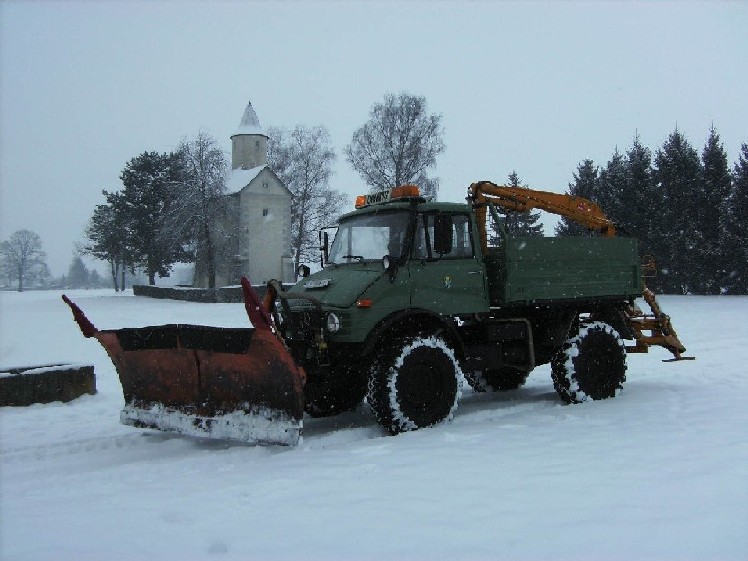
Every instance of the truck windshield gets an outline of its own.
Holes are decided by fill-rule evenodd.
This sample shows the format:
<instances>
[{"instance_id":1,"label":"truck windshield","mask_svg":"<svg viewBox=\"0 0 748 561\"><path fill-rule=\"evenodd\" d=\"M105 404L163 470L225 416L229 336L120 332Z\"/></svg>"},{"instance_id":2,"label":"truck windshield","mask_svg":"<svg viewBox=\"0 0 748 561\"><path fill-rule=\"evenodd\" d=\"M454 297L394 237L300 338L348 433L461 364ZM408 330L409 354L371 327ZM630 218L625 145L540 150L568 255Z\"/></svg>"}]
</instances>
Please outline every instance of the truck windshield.
<instances>
[{"instance_id":1,"label":"truck windshield","mask_svg":"<svg viewBox=\"0 0 748 561\"><path fill-rule=\"evenodd\" d=\"M361 261L381 260L385 255L398 258L403 254L410 212L385 212L387 213L368 214L352 217L340 223L335 237L329 251L328 262L332 264L343 264Z\"/></svg>"}]
</instances>

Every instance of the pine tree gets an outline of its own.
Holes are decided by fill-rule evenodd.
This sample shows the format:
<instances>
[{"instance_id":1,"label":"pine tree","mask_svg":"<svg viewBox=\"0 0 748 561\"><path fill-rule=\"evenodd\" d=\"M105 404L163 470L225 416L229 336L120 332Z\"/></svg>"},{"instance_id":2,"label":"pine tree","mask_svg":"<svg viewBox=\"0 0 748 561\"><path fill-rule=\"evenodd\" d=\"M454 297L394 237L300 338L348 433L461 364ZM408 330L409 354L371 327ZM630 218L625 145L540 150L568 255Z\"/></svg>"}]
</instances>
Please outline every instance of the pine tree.
<instances>
[{"instance_id":1,"label":"pine tree","mask_svg":"<svg viewBox=\"0 0 748 561\"><path fill-rule=\"evenodd\" d=\"M718 294L721 288L721 280L726 276L727 258L721 244L721 232L724 221L722 214L726 211L725 204L730 195L731 179L727 156L718 134L712 125L710 134L702 153L702 163L701 202L695 210L699 213L694 216L697 227L701 233L702 240L696 251L697 268L702 272L701 282L697 289L699 293Z\"/></svg>"},{"instance_id":2,"label":"pine tree","mask_svg":"<svg viewBox=\"0 0 748 561\"><path fill-rule=\"evenodd\" d=\"M626 173L624 185L620 194L621 200L619 207L619 229L623 234L638 238L641 256L652 254L655 248L654 233L657 220L653 218L653 208L662 208L662 203L658 196L659 192L654 189L652 162L652 158L650 150L642 145L637 135L634 139L632 146L627 152L625 161Z\"/></svg>"},{"instance_id":3,"label":"pine tree","mask_svg":"<svg viewBox=\"0 0 748 561\"><path fill-rule=\"evenodd\" d=\"M498 208L499 214L503 215L504 226L508 234L512 236L528 236L537 237L543 235L543 225L537 223L540 218L540 211L518 212L508 211ZM528 185L522 185L516 170L508 175L508 187L528 188Z\"/></svg>"},{"instance_id":4,"label":"pine tree","mask_svg":"<svg viewBox=\"0 0 748 561\"><path fill-rule=\"evenodd\" d=\"M578 196L593 201L597 198L599 187L599 170L591 159L586 159L578 165L576 173L574 173L574 183L570 183L568 191L570 195ZM555 234L558 236L588 236L592 233L581 225L563 216L555 228Z\"/></svg>"},{"instance_id":5,"label":"pine tree","mask_svg":"<svg viewBox=\"0 0 748 561\"><path fill-rule=\"evenodd\" d=\"M80 257L76 256L73 259L69 267L68 276L68 285L72 288L83 288L88 286L89 282L89 272L87 268Z\"/></svg>"},{"instance_id":6,"label":"pine tree","mask_svg":"<svg viewBox=\"0 0 748 561\"><path fill-rule=\"evenodd\" d=\"M698 216L702 211L697 208L702 202L700 186L701 174L701 164L698 154L684 136L676 129L669 137L656 155L654 177L663 199L663 207L652 209L656 219L663 225L662 232L658 234L658 264L659 274L658 281L659 289L665 292L685 294L693 292L700 284L701 271L698 270L694 252L702 241L701 233L694 226L694 216Z\"/></svg>"},{"instance_id":7,"label":"pine tree","mask_svg":"<svg viewBox=\"0 0 748 561\"><path fill-rule=\"evenodd\" d=\"M177 191L174 187L183 181L182 159L180 154L160 154L153 152L144 152L127 163L121 175L123 189L120 195L121 209L126 225L128 246L133 259L133 265L144 268L151 285L155 284L155 275L168 276L173 264L181 260L186 260L191 257L184 249L185 240L181 235L177 235L172 222L169 218L177 200Z\"/></svg>"},{"instance_id":8,"label":"pine tree","mask_svg":"<svg viewBox=\"0 0 748 561\"><path fill-rule=\"evenodd\" d=\"M722 282L724 292L728 294L748 294L748 144L742 144L739 160L734 167L733 181L730 195L726 202L721 236L726 262L725 272Z\"/></svg>"},{"instance_id":9,"label":"pine tree","mask_svg":"<svg viewBox=\"0 0 748 561\"><path fill-rule=\"evenodd\" d=\"M97 205L85 231L85 241L78 249L83 253L109 263L112 282L115 291L124 290L125 286L125 272L127 267L132 265L127 243L127 232L124 207L120 193L103 192L108 204Z\"/></svg>"},{"instance_id":10,"label":"pine tree","mask_svg":"<svg viewBox=\"0 0 748 561\"><path fill-rule=\"evenodd\" d=\"M622 194L625 188L626 180L626 167L623 155L622 156L617 148L605 168L600 171L598 189L592 200L597 203L606 215L616 223L620 222L625 214L624 207L625 203L622 199Z\"/></svg>"}]
</instances>

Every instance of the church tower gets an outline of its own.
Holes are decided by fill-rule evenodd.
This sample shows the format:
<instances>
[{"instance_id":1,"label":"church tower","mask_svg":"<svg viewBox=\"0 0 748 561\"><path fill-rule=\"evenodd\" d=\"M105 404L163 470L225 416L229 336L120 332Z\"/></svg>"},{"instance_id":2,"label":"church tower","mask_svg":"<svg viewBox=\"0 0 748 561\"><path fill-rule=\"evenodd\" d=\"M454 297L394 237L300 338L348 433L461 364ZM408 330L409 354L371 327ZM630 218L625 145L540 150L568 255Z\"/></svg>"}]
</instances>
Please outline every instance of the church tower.
<instances>
[{"instance_id":1,"label":"church tower","mask_svg":"<svg viewBox=\"0 0 748 561\"><path fill-rule=\"evenodd\" d=\"M267 145L268 137L260 125L258 118L250 101L245 110L237 131L231 136L232 146L232 170L242 169L247 170L267 165Z\"/></svg>"}]
</instances>

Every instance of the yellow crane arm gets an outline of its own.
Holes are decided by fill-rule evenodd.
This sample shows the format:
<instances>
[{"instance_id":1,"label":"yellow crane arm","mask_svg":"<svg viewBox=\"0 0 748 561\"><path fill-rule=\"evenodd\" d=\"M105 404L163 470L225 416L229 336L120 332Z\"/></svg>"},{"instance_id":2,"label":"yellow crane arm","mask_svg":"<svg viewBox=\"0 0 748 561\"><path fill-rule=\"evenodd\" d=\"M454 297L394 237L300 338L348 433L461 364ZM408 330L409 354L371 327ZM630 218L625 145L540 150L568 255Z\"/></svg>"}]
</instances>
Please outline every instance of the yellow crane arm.
<instances>
[{"instance_id":1,"label":"yellow crane arm","mask_svg":"<svg viewBox=\"0 0 748 561\"><path fill-rule=\"evenodd\" d=\"M498 185L488 181L481 181L471 184L468 190L468 199L474 207L483 251L487 253L486 208L488 203L492 203L503 208L513 211L526 212L533 209L539 209L568 218L591 230L600 231L605 237L614 237L616 232L615 225L604 213L597 204L584 198L572 195L533 190L528 188Z\"/></svg>"}]
</instances>

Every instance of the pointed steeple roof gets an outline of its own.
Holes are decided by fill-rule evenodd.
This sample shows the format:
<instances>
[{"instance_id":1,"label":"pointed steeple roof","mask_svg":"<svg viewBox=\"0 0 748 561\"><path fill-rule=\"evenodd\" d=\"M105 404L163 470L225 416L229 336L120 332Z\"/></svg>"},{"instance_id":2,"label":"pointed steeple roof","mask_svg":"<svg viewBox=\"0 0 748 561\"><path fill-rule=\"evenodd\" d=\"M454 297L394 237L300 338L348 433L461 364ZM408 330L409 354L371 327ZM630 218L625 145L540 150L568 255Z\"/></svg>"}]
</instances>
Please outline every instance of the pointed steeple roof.
<instances>
[{"instance_id":1,"label":"pointed steeple roof","mask_svg":"<svg viewBox=\"0 0 748 561\"><path fill-rule=\"evenodd\" d=\"M260 125L259 120L253 107L252 106L251 102L249 102L244 112L238 128L232 137L240 135L258 135L265 136L267 139L268 136Z\"/></svg>"}]
</instances>

